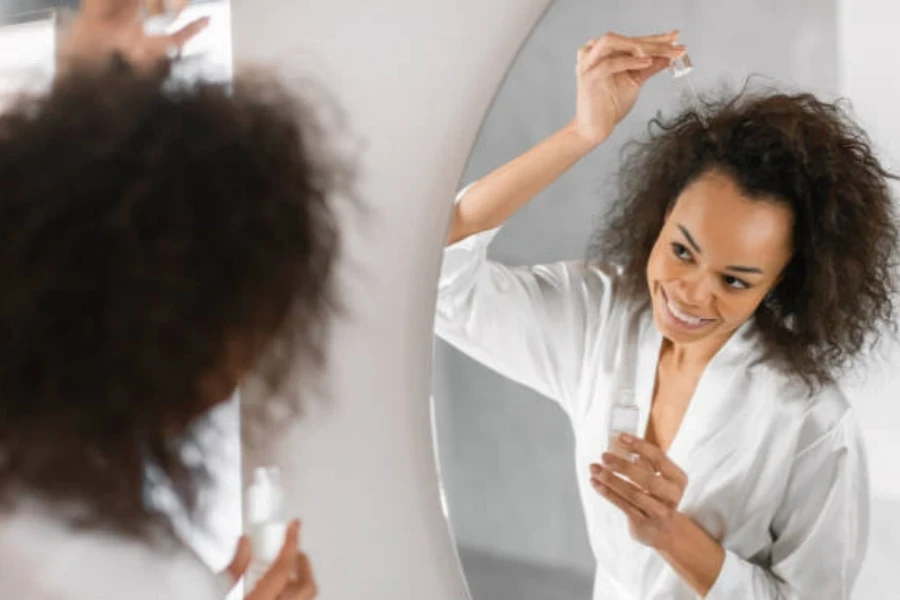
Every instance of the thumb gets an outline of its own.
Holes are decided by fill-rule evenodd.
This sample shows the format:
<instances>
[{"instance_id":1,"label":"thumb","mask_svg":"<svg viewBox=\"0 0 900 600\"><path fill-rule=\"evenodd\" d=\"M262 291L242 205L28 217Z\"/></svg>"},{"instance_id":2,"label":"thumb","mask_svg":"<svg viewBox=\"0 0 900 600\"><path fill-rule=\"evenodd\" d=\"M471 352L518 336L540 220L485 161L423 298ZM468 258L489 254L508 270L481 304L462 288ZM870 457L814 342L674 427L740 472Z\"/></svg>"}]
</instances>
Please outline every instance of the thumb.
<instances>
[{"instance_id":1,"label":"thumb","mask_svg":"<svg viewBox=\"0 0 900 600\"><path fill-rule=\"evenodd\" d=\"M210 17L202 17L191 22L168 36L168 43L175 46L180 50L193 38L209 26L210 21Z\"/></svg>"},{"instance_id":2,"label":"thumb","mask_svg":"<svg viewBox=\"0 0 900 600\"><path fill-rule=\"evenodd\" d=\"M639 70L634 74L634 78L637 84L642 86L645 82L653 76L669 67L672 63L666 58L657 57L653 59L653 63L647 68Z\"/></svg>"},{"instance_id":3,"label":"thumb","mask_svg":"<svg viewBox=\"0 0 900 600\"><path fill-rule=\"evenodd\" d=\"M252 550L250 540L245 534L239 538L233 559L226 568L225 571L231 578L235 584L243 577L250 565L252 558Z\"/></svg>"}]
</instances>

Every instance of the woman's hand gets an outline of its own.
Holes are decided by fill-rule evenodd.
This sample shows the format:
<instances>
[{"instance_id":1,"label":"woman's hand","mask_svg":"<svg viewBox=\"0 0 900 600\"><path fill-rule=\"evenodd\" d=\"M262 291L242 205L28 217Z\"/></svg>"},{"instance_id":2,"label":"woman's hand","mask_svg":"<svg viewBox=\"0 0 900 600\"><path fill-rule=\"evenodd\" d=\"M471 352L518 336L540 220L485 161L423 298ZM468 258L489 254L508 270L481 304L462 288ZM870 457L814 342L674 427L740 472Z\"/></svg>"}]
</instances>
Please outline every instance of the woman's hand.
<instances>
[{"instance_id":1,"label":"woman's hand","mask_svg":"<svg viewBox=\"0 0 900 600\"><path fill-rule=\"evenodd\" d=\"M267 571L256 583L252 591L245 596L245 600L313 600L317 595L317 587L308 557L301 551L299 541L300 521L293 521L288 528L283 545L278 556ZM243 577L252 562L252 549L248 538L244 535L239 541L234 557L226 571L235 583Z\"/></svg>"},{"instance_id":2,"label":"woman's hand","mask_svg":"<svg viewBox=\"0 0 900 600\"><path fill-rule=\"evenodd\" d=\"M657 447L644 440L626 434L619 438L622 449L637 456L634 463L610 453L603 454L603 465L591 464L591 483L597 492L620 509L628 516L632 536L642 543L656 549L667 549L681 517L677 509L688 482L687 475Z\"/></svg>"},{"instance_id":3,"label":"woman's hand","mask_svg":"<svg viewBox=\"0 0 900 600\"><path fill-rule=\"evenodd\" d=\"M576 72L577 86L576 129L592 144L598 144L607 138L615 127L633 107L643 84L652 76L669 66L671 60L682 56L686 50L684 46L675 44L679 32L674 31L669 33L642 37L627 37L612 33L591 40L578 51Z\"/></svg>"},{"instance_id":4,"label":"woman's hand","mask_svg":"<svg viewBox=\"0 0 900 600\"><path fill-rule=\"evenodd\" d=\"M165 14L172 12L179 13L187 6L189 0L140 0L141 5L149 16L155 16Z\"/></svg>"},{"instance_id":5,"label":"woman's hand","mask_svg":"<svg viewBox=\"0 0 900 600\"><path fill-rule=\"evenodd\" d=\"M149 35L144 31L144 13L152 15L156 9L150 0L83 0L81 9L67 32L60 55L60 69L65 70L74 66L105 65L114 54L118 54L138 70L150 70L158 67L172 56L180 53L185 45L208 25L209 18L201 18L193 21L171 34ZM175 10L174 18L184 8L185 2L177 1L170 4Z\"/></svg>"}]
</instances>

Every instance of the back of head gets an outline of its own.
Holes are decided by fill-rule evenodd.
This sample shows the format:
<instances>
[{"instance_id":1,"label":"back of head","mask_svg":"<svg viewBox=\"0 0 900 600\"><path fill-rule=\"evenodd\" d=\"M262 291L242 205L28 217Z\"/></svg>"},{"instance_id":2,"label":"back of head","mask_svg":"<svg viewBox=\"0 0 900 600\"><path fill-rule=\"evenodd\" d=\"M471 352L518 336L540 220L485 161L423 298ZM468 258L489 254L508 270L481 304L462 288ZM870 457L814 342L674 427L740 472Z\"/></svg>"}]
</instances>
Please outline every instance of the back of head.
<instances>
[{"instance_id":1,"label":"back of head","mask_svg":"<svg viewBox=\"0 0 900 600\"><path fill-rule=\"evenodd\" d=\"M143 471L149 461L163 470L183 500L191 502L200 472L188 462L184 450L191 442L190 425L210 407L230 397L238 380L251 368L263 368L269 382L276 386L294 360L320 359L328 313L334 304L332 274L338 239L330 198L344 171L327 157L313 110L266 76L241 77L232 84L171 82L160 75L139 75L118 62L100 72L70 72L43 95L24 99L0 117L0 412L0 495L7 502L22 492L82 505L86 518L120 530L140 531L146 523Z\"/></svg>"}]
</instances>

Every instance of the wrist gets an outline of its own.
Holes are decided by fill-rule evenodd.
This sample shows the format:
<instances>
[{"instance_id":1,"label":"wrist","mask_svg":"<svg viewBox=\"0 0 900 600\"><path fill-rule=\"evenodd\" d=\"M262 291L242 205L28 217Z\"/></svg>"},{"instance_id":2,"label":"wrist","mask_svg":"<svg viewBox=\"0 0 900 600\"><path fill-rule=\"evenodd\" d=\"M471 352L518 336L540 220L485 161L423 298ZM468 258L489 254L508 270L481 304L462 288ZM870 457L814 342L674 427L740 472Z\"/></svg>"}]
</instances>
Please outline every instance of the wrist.
<instances>
[{"instance_id":1,"label":"wrist","mask_svg":"<svg viewBox=\"0 0 900 600\"><path fill-rule=\"evenodd\" d=\"M677 513L672 527L668 534L660 538L659 543L654 546L667 563L699 594L705 597L718 578L725 560L725 549L699 525L683 513Z\"/></svg>"},{"instance_id":2,"label":"wrist","mask_svg":"<svg viewBox=\"0 0 900 600\"><path fill-rule=\"evenodd\" d=\"M675 515L673 525L667 533L657 539L653 547L668 560L675 558L678 554L683 541L690 538L689 526L692 524L686 516L679 512Z\"/></svg>"},{"instance_id":3,"label":"wrist","mask_svg":"<svg viewBox=\"0 0 900 600\"><path fill-rule=\"evenodd\" d=\"M583 127L578 123L577 119L573 119L564 128L567 134L584 147L586 153L591 151L601 144L607 139L608 135L601 134Z\"/></svg>"}]
</instances>

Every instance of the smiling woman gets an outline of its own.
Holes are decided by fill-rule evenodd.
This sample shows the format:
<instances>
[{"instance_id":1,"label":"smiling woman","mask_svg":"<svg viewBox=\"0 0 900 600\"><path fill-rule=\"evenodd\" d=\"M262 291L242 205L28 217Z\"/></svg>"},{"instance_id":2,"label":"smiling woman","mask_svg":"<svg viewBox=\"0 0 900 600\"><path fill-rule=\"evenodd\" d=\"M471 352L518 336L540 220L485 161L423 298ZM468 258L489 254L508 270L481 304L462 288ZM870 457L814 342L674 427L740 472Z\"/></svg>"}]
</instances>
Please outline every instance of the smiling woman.
<instances>
[{"instance_id":1,"label":"smiling woman","mask_svg":"<svg viewBox=\"0 0 900 600\"><path fill-rule=\"evenodd\" d=\"M891 273L897 257L897 227L887 182L892 176L881 167L869 147L866 136L837 105L821 102L811 95L748 94L707 107L714 116L706 127L692 110L669 122L654 121L658 132L646 143L634 145L620 173L621 200L614 205L606 226L594 236L592 258L625 265L624 279L630 294L651 294L658 326L671 338L681 342L708 340L707 356L752 315L768 352L789 371L813 386L834 381L859 355L880 327L893 328L891 295L895 282ZM689 316L710 318L701 324ZM672 319L673 313L688 319Z\"/></svg>"},{"instance_id":2,"label":"smiling woman","mask_svg":"<svg viewBox=\"0 0 900 600\"><path fill-rule=\"evenodd\" d=\"M636 37L611 34L588 42L577 54L577 116L557 133L462 191L455 208L439 288L436 328L439 336L484 365L558 402L574 428L578 486L596 566L593 597L686 599L849 598L867 546L869 492L864 451L854 416L835 380L883 330L893 326L894 261L898 251L898 229L885 171L873 155L865 135L838 107L808 94L745 94L652 123L650 140L633 145L620 172L620 196L596 240L590 260L511 268L486 257L497 227L601 143L632 108L644 83L684 53L675 33ZM618 439L636 459L628 462L598 446L610 429L610 406L634 389L641 434Z\"/></svg>"},{"instance_id":3,"label":"smiling woman","mask_svg":"<svg viewBox=\"0 0 900 600\"><path fill-rule=\"evenodd\" d=\"M773 287L790 258L792 214L788 208L773 201L755 202L742 193L731 177L719 171L709 171L689 185L672 208L648 261L647 282L654 303L658 326L668 339L689 343L704 338L717 340L729 336L752 315L769 289ZM729 222L742 224L739 230L728 226Z\"/></svg>"}]
</instances>

